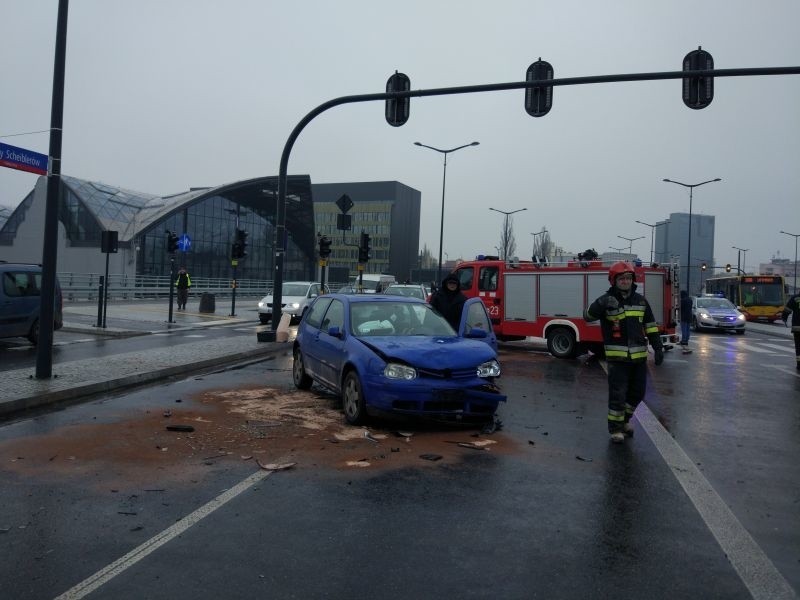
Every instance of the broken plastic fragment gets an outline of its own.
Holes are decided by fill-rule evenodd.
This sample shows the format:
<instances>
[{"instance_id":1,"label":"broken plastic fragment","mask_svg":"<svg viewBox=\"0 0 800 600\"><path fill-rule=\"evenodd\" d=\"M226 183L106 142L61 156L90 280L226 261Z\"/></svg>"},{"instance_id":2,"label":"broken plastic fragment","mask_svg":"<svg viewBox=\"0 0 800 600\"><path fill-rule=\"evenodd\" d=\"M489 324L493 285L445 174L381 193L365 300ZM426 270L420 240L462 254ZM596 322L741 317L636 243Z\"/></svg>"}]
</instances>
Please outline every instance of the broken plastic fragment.
<instances>
[{"instance_id":1,"label":"broken plastic fragment","mask_svg":"<svg viewBox=\"0 0 800 600\"><path fill-rule=\"evenodd\" d=\"M289 469L296 465L296 462L286 463L273 463L265 464L260 461L257 458L256 461L260 468L270 471L276 471Z\"/></svg>"},{"instance_id":2,"label":"broken plastic fragment","mask_svg":"<svg viewBox=\"0 0 800 600\"><path fill-rule=\"evenodd\" d=\"M182 432L191 432L195 431L194 427L190 425L167 425L165 429L169 431Z\"/></svg>"},{"instance_id":3,"label":"broken plastic fragment","mask_svg":"<svg viewBox=\"0 0 800 600\"><path fill-rule=\"evenodd\" d=\"M425 460L433 461L437 461L443 458L442 455L426 453L427 454L421 454L420 457L421 458Z\"/></svg>"}]
</instances>

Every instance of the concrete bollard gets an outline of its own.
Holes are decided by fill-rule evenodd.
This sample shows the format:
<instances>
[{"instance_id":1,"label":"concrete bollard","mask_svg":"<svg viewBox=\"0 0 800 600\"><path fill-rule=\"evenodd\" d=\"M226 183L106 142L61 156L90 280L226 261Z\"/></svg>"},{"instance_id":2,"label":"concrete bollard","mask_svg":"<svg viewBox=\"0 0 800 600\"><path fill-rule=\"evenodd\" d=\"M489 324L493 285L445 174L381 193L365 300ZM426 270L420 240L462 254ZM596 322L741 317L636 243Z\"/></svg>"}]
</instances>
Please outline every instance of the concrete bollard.
<instances>
[{"instance_id":1,"label":"concrete bollard","mask_svg":"<svg viewBox=\"0 0 800 600\"><path fill-rule=\"evenodd\" d=\"M291 322L291 314L283 312L276 331L276 342L287 342L289 335L289 326Z\"/></svg>"}]
</instances>

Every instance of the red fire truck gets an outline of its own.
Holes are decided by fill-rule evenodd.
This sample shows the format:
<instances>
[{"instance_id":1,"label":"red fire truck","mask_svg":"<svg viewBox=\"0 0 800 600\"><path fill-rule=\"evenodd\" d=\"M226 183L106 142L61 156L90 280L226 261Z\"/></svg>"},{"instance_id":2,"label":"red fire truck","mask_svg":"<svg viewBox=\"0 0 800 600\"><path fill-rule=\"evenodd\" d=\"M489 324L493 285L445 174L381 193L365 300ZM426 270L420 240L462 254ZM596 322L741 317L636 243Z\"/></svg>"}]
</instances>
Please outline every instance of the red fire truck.
<instances>
[{"instance_id":1,"label":"red fire truck","mask_svg":"<svg viewBox=\"0 0 800 600\"><path fill-rule=\"evenodd\" d=\"M585 308L609 288L608 269L610 265L598 260L578 260L556 265L514 260L503 261L494 256L480 256L475 260L460 263L454 272L459 279L463 293L468 297L481 297L491 317L498 339L505 341L523 340L528 337L546 338L549 352L559 358L572 358L588 350L601 354L603 345L599 321L588 323L582 318ZM667 349L679 342L680 335L676 328L679 317L679 276L677 264L653 266L635 266L637 291L646 297L652 309L660 330L662 341Z\"/></svg>"}]
</instances>

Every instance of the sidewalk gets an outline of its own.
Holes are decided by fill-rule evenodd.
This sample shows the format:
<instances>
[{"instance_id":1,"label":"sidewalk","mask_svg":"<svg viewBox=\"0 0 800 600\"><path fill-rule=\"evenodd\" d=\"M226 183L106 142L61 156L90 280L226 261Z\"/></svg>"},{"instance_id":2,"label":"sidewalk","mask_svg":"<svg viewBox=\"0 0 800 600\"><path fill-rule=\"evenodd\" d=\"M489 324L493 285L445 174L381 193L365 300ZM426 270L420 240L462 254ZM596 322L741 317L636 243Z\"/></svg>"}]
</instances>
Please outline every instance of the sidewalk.
<instances>
[{"instance_id":1,"label":"sidewalk","mask_svg":"<svg viewBox=\"0 0 800 600\"><path fill-rule=\"evenodd\" d=\"M253 328L253 336L242 335L197 341L161 348L110 355L104 359L100 369L96 358L62 362L53 365L51 379L35 379L35 367L0 372L0 388L3 392L0 402L0 417L61 401L73 400L92 394L109 392L170 377L246 361L256 361L292 349L289 343L262 343L257 341L256 330L270 327L259 325L256 314L247 303L241 316L237 307L237 317L222 317L218 314L201 314L191 310L173 312L174 323L167 323L168 306L164 303L144 302L109 304L106 315L106 329L96 328L97 307L86 304L64 305L64 330L104 336L127 337L240 323ZM226 315L230 309L229 304L225 310Z\"/></svg>"}]
</instances>

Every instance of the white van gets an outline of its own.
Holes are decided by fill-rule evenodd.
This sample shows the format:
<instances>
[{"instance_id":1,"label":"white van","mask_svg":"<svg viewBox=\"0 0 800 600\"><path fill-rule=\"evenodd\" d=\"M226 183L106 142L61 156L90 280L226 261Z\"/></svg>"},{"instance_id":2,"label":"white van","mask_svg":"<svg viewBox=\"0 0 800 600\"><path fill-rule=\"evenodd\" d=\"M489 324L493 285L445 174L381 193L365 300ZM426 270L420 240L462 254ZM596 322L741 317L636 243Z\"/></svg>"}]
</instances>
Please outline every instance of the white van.
<instances>
[{"instance_id":1,"label":"white van","mask_svg":"<svg viewBox=\"0 0 800 600\"><path fill-rule=\"evenodd\" d=\"M396 282L394 275L380 274L370 274L364 273L362 276L363 293L379 293L386 289L388 286ZM359 276L351 277L351 282L350 284L354 290L358 290L359 284Z\"/></svg>"}]
</instances>

